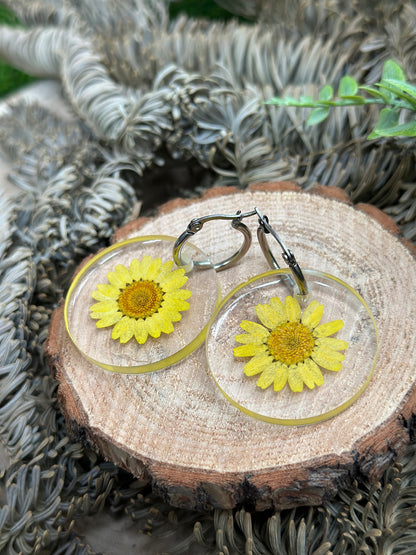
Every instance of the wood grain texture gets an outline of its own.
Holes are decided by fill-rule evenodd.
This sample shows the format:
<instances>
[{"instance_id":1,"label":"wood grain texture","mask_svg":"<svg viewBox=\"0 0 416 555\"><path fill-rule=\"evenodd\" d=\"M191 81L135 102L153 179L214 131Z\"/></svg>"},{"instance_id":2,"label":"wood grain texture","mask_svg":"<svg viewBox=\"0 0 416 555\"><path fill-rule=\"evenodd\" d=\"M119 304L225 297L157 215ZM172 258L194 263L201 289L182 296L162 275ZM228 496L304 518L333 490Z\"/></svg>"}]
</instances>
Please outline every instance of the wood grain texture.
<instances>
[{"instance_id":1,"label":"wood grain texture","mask_svg":"<svg viewBox=\"0 0 416 555\"><path fill-rule=\"evenodd\" d=\"M212 213L233 213L238 209L245 211L257 206L268 215L276 230L294 252L301 267L316 268L337 276L355 288L368 302L377 323L380 345L378 360L370 385L351 407L328 421L306 426L281 426L259 421L242 413L225 400L209 376L203 345L183 361L165 370L145 375L126 375L109 373L86 362L72 344L65 331L62 305L53 315L46 352L59 382L59 396L68 426L74 435L91 443L105 456L142 479L147 479L166 500L176 506L199 509L230 508L242 503L252 509L281 508L320 503L354 478L363 476L378 479L388 464L400 455L414 434L414 415L416 404L416 307L410 292L416 281L416 262L413 254L399 239L393 222L378 210L353 207L338 189L321 188L311 193L302 192L292 183L255 184L247 191L213 189L200 201L176 200L163 207L155 218L135 220L116 232L114 241L151 233L180 234L192 218ZM193 242L218 261L228 255L239 245L240 236L227 226L220 228L217 223L206 226ZM255 239L254 244L242 263L217 275L224 296L236 285L268 269ZM256 224L254 220L250 225L255 237Z\"/></svg>"}]
</instances>

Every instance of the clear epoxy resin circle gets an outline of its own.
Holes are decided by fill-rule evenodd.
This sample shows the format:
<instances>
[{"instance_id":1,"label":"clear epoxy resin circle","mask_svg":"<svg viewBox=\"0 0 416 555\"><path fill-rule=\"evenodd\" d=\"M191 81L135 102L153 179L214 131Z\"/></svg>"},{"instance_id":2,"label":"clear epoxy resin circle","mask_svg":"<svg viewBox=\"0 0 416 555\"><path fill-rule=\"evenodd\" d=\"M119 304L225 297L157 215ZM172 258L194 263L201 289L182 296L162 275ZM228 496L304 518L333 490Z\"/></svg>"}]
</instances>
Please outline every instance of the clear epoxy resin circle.
<instances>
[{"instance_id":1,"label":"clear epoxy resin circle","mask_svg":"<svg viewBox=\"0 0 416 555\"><path fill-rule=\"evenodd\" d=\"M133 259L141 260L146 256L161 259L162 263L172 260L172 251L176 238L156 235L136 238L120 242L100 252L87 262L76 276L68 292L65 304L65 321L67 331L71 339L83 356L93 364L110 371L125 373L141 373L162 369L183 359L199 346L205 339L208 323L220 300L220 292L216 273L206 255L195 246L188 244L183 249L182 257L186 261L185 274L188 278L184 287L192 293L188 300L189 308L182 313L180 321L173 322L174 331L170 333L162 333L156 338L149 336L145 343L139 344L134 337L125 343L112 339L112 327L97 328L96 322L90 315L90 310L95 301L92 295L98 284L108 283L107 276L119 264L129 267Z\"/></svg>"},{"instance_id":2,"label":"clear epoxy resin circle","mask_svg":"<svg viewBox=\"0 0 416 555\"><path fill-rule=\"evenodd\" d=\"M258 375L247 376L243 370L248 359L235 356L233 351L239 344L234 337L244 333L239 324L244 320L259 322L255 309L256 305L269 303L271 298L277 297L283 302L288 295L294 295L290 269L269 272L260 275L234 289L223 301L214 316L207 337L206 348L209 370L219 389L232 404L245 413L262 420L282 425L300 425L314 423L330 418L350 406L361 394L369 383L375 366L378 348L377 330L373 316L363 298L347 284L331 275L312 270L303 270L309 289L307 299L297 296L302 312L313 299L324 305L324 311L320 324L341 319L345 325L333 336L349 343L344 352L345 358L339 371L321 369L324 380L323 384L310 389L305 385L302 391L292 391L287 383L280 391L275 391L273 385L264 389L257 386Z\"/></svg>"}]
</instances>

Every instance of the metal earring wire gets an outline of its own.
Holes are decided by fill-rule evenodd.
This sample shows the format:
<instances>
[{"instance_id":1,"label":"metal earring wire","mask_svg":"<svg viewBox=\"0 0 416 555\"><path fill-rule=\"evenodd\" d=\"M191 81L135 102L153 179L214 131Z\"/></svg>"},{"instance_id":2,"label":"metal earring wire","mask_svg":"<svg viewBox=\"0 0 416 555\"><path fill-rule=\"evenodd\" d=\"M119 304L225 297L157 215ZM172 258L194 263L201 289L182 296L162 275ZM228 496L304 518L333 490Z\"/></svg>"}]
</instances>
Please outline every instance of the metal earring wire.
<instances>
[{"instance_id":1,"label":"metal earring wire","mask_svg":"<svg viewBox=\"0 0 416 555\"><path fill-rule=\"evenodd\" d=\"M292 275L299 290L299 294L305 297L308 293L308 286L302 271L293 253L285 245L281 239L271 226L266 215L262 215L258 208L254 208L259 220L259 226L257 230L257 235L259 243L264 255L272 269L280 269L280 268L268 244L266 235L271 234L279 244L283 251L282 256L284 260L288 265L292 273Z\"/></svg>"},{"instance_id":2,"label":"metal earring wire","mask_svg":"<svg viewBox=\"0 0 416 555\"><path fill-rule=\"evenodd\" d=\"M188 263L182 258L182 250L187 240L201 230L205 223L214 220L230 220L232 227L242 233L243 237L243 243L237 251L229 257L211 266L217 271L221 271L230 267L238 262L246 253L249 249L251 244L252 238L250 230L242 221L242 219L256 214L255 210L245 213L238 212L232 215L218 214L205 216L193 219L188 225L186 230L179 236L174 245L173 252L173 259L176 265L180 266L184 266ZM196 261L193 266L203 267L208 264Z\"/></svg>"},{"instance_id":3,"label":"metal earring wire","mask_svg":"<svg viewBox=\"0 0 416 555\"><path fill-rule=\"evenodd\" d=\"M257 215L259 224L257 231L258 240L263 253L272 269L280 269L280 268L268 244L266 235L271 234L283 249L282 256L284 260L288 265L299 291L299 295L304 296L308 295L308 286L301 269L294 255L286 246L270 224L267 216L262 214L256 206L254 210L244 213L237 211L234 215L216 214L196 218L190 221L185 231L179 236L174 245L173 252L173 257L175 264L182 267L187 265L187 261L182 258L182 249L189 238L193 236L202 229L205 223L214 220L227 220L231 221L231 226L242 233L243 237L243 243L239 249L229 257L219 262L211 265L217 272L228 268L235 264L246 254L250 247L252 239L250 229L241 221L245 218ZM195 261L193 266L202 267L207 266L206 262Z\"/></svg>"}]
</instances>

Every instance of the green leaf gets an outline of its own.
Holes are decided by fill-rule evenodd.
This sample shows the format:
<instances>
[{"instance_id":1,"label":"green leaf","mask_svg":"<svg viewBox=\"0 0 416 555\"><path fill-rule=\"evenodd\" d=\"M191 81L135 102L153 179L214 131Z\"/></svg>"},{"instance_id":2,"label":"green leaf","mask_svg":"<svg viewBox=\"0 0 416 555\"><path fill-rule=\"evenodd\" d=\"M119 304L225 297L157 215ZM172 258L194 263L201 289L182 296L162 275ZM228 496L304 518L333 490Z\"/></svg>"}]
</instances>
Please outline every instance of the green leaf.
<instances>
[{"instance_id":1,"label":"green leaf","mask_svg":"<svg viewBox=\"0 0 416 555\"><path fill-rule=\"evenodd\" d=\"M341 77L340 84L338 90L338 96L342 98L355 96L358 90L358 83L352 77L348 76Z\"/></svg>"},{"instance_id":2,"label":"green leaf","mask_svg":"<svg viewBox=\"0 0 416 555\"><path fill-rule=\"evenodd\" d=\"M416 87L406 82L399 81L394 79L386 79L382 81L382 82L390 85L404 92L416 100Z\"/></svg>"},{"instance_id":3,"label":"green leaf","mask_svg":"<svg viewBox=\"0 0 416 555\"><path fill-rule=\"evenodd\" d=\"M399 81L405 82L406 78L404 73L401 67L393 60L389 59L384 63L382 73L382 79L384 80L393 79Z\"/></svg>"},{"instance_id":4,"label":"green leaf","mask_svg":"<svg viewBox=\"0 0 416 555\"><path fill-rule=\"evenodd\" d=\"M266 103L265 104L281 106L287 106L288 104L288 99L287 97L283 98L275 97L273 97L264 102Z\"/></svg>"},{"instance_id":5,"label":"green leaf","mask_svg":"<svg viewBox=\"0 0 416 555\"><path fill-rule=\"evenodd\" d=\"M364 91L366 92L375 98L376 98L380 99L384 101L384 103L389 104L390 100L390 95L388 94L384 94L383 91L370 86L360 86L359 89Z\"/></svg>"},{"instance_id":6,"label":"green leaf","mask_svg":"<svg viewBox=\"0 0 416 555\"><path fill-rule=\"evenodd\" d=\"M321 90L319 94L319 100L324 101L328 101L332 99L333 97L333 91L334 93L332 86L328 85L325 85Z\"/></svg>"},{"instance_id":7,"label":"green leaf","mask_svg":"<svg viewBox=\"0 0 416 555\"><path fill-rule=\"evenodd\" d=\"M379 137L383 137L383 135L382 133L378 133L375 129L367 136L367 140L371 140L381 138Z\"/></svg>"},{"instance_id":8,"label":"green leaf","mask_svg":"<svg viewBox=\"0 0 416 555\"><path fill-rule=\"evenodd\" d=\"M314 105L310 107L324 107L335 106L339 105L340 101L332 100L318 100L320 101L315 101Z\"/></svg>"},{"instance_id":9,"label":"green leaf","mask_svg":"<svg viewBox=\"0 0 416 555\"><path fill-rule=\"evenodd\" d=\"M314 109L313 109L309 116L307 120L307 125L315 125L325 120L328 115L329 111L329 108L325 107L319 107Z\"/></svg>"},{"instance_id":10,"label":"green leaf","mask_svg":"<svg viewBox=\"0 0 416 555\"><path fill-rule=\"evenodd\" d=\"M375 130L380 131L388 130L390 128L397 125L399 118L399 114L396 110L389 108L384 108L380 113L378 121L375 127Z\"/></svg>"},{"instance_id":11,"label":"green leaf","mask_svg":"<svg viewBox=\"0 0 416 555\"><path fill-rule=\"evenodd\" d=\"M265 104L281 106L290 107L288 106L299 107L308 107L313 108L321 106L321 101L315 100L311 97L307 96L302 96L298 99L291 97L283 97L285 98L274 97L266 101L265 100ZM323 103L327 105L327 102Z\"/></svg>"},{"instance_id":12,"label":"green leaf","mask_svg":"<svg viewBox=\"0 0 416 555\"><path fill-rule=\"evenodd\" d=\"M406 136L411 137L416 137L416 120L413 121L383 129L379 129L375 128L371 134L366 138L370 139L382 137Z\"/></svg>"},{"instance_id":13,"label":"green leaf","mask_svg":"<svg viewBox=\"0 0 416 555\"><path fill-rule=\"evenodd\" d=\"M300 102L306 105L313 104L317 103L316 102L313 98L314 97L308 96L302 96L304 95L300 96L299 101Z\"/></svg>"},{"instance_id":14,"label":"green leaf","mask_svg":"<svg viewBox=\"0 0 416 555\"><path fill-rule=\"evenodd\" d=\"M365 99L363 96L359 95L353 95L349 96L344 96L341 98L345 101L349 101L343 103L345 104L341 104L341 100L340 105L352 105L350 104L357 105L361 105L365 103Z\"/></svg>"},{"instance_id":15,"label":"green leaf","mask_svg":"<svg viewBox=\"0 0 416 555\"><path fill-rule=\"evenodd\" d=\"M273 97L263 102L268 105L273 105L282 106L286 105L284 99L277 97Z\"/></svg>"},{"instance_id":16,"label":"green leaf","mask_svg":"<svg viewBox=\"0 0 416 555\"><path fill-rule=\"evenodd\" d=\"M403 100L408 104L408 108L416 111L416 88L413 86L407 83L395 80L384 80L378 84L380 88L384 89L390 92L394 96ZM393 98L392 102L395 100Z\"/></svg>"},{"instance_id":17,"label":"green leaf","mask_svg":"<svg viewBox=\"0 0 416 555\"><path fill-rule=\"evenodd\" d=\"M389 108L384 108L380 113L378 121L373 131L368 137L368 139L372 139L381 137L396 136L401 134L405 134L407 128L402 126L408 126L408 124L398 125L399 114L396 110ZM414 125L414 122L410 122L410 123Z\"/></svg>"},{"instance_id":18,"label":"green leaf","mask_svg":"<svg viewBox=\"0 0 416 555\"><path fill-rule=\"evenodd\" d=\"M301 107L310 106L310 101L309 103L305 102L303 102L292 97L286 97L282 98L276 97L274 97L264 102L267 104L281 106L290 106Z\"/></svg>"}]
</instances>

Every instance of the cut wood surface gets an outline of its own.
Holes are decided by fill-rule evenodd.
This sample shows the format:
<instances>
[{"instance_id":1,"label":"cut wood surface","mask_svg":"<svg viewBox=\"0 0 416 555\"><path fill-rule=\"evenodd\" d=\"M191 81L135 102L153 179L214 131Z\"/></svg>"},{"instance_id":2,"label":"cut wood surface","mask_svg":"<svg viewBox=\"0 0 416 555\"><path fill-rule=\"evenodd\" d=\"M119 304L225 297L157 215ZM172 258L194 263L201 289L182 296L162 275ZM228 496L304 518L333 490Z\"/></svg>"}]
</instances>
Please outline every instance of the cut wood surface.
<instances>
[{"instance_id":1,"label":"cut wood surface","mask_svg":"<svg viewBox=\"0 0 416 555\"><path fill-rule=\"evenodd\" d=\"M310 193L302 192L292 183L256 184L244 192L230 188L212 189L200 200L177 200L164 205L155 218L139 218L116 232L114 241L149 234L180 235L191 219L202 215L250 210L256 205L266 214L281 237L294 253L301 267L317 269L339 277L359 292L367 302L376 320L379 337L379 354L370 385L350 407L329 420L305 426L282 426L258 420L241 412L225 399L210 376L203 345L184 360L166 369L147 374L131 375L112 373L92 365L76 349L66 333L62 305L53 315L46 352L59 382L59 397L68 427L76 437L86 439L106 457L142 479L146 479L167 501L176 506L199 509L230 508L242 503L256 510L320 503L355 477L379 478L387 465L401 454L414 434L413 423L416 404L416 306L411 296L416 280L415 252L398 238L395 224L380 211L366 205L352 206L339 189L319 188ZM255 236L257 221L248 222L253 234L253 244L246 257L234 267L217 274L223 297L237 285L268 269ZM210 222L192 241L217 261L231 254L240 245L240 235L227 225Z\"/></svg>"}]
</instances>

